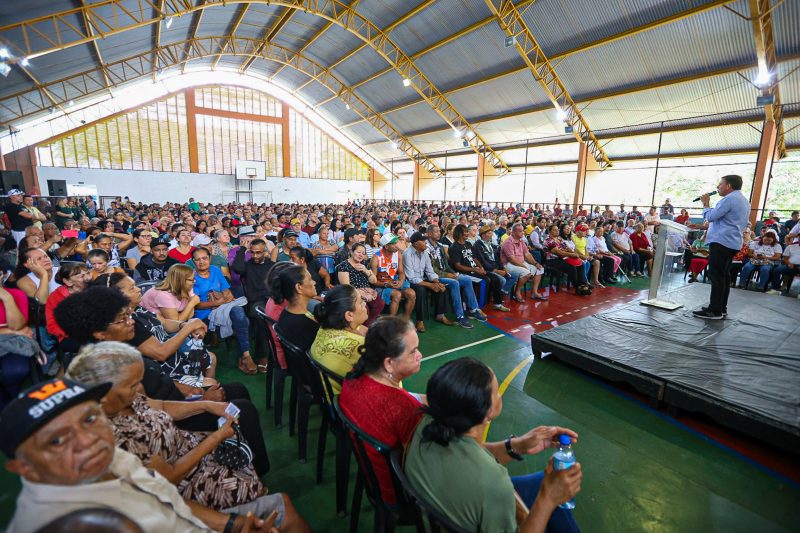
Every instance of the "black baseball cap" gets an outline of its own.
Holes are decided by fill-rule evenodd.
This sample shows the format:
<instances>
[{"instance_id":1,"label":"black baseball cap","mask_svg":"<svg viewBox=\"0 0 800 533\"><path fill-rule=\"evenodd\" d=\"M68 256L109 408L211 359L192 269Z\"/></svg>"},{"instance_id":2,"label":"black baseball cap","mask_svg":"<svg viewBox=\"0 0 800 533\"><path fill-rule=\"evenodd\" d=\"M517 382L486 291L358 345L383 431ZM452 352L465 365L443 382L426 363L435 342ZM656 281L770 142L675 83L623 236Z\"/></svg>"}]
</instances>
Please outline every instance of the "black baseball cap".
<instances>
[{"instance_id":1,"label":"black baseball cap","mask_svg":"<svg viewBox=\"0 0 800 533\"><path fill-rule=\"evenodd\" d=\"M164 235L152 240L150 245L151 251L154 247L162 245L169 247L170 245L170 240L168 236Z\"/></svg>"},{"instance_id":2,"label":"black baseball cap","mask_svg":"<svg viewBox=\"0 0 800 533\"><path fill-rule=\"evenodd\" d=\"M72 407L91 400L101 400L112 387L112 383L103 383L91 386L67 379L53 379L35 384L21 393L5 407L0 415L0 426L3 430L0 434L0 451L12 458L20 444L48 422Z\"/></svg>"},{"instance_id":3,"label":"black baseball cap","mask_svg":"<svg viewBox=\"0 0 800 533\"><path fill-rule=\"evenodd\" d=\"M417 232L415 232L409 239L411 244L413 244L420 241L426 241L427 237L425 233Z\"/></svg>"}]
</instances>

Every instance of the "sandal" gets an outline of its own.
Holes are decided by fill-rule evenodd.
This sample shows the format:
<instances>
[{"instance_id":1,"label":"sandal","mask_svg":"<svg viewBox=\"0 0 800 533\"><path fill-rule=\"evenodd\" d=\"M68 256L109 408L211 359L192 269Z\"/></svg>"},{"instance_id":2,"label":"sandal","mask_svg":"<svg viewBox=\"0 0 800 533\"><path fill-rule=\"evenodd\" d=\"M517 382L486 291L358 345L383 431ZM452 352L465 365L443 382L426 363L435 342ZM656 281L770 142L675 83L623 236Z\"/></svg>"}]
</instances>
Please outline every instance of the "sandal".
<instances>
[{"instance_id":1,"label":"sandal","mask_svg":"<svg viewBox=\"0 0 800 533\"><path fill-rule=\"evenodd\" d=\"M525 303L525 299L523 298L519 298L515 296L511 296L511 300L515 301L519 303Z\"/></svg>"},{"instance_id":2,"label":"sandal","mask_svg":"<svg viewBox=\"0 0 800 533\"><path fill-rule=\"evenodd\" d=\"M250 356L245 356L240 358L238 366L240 371L248 375L253 375L257 373L257 368L255 364Z\"/></svg>"},{"instance_id":3,"label":"sandal","mask_svg":"<svg viewBox=\"0 0 800 533\"><path fill-rule=\"evenodd\" d=\"M262 374L266 374L268 371L268 363L267 359L260 359L257 365L257 372Z\"/></svg>"}]
</instances>

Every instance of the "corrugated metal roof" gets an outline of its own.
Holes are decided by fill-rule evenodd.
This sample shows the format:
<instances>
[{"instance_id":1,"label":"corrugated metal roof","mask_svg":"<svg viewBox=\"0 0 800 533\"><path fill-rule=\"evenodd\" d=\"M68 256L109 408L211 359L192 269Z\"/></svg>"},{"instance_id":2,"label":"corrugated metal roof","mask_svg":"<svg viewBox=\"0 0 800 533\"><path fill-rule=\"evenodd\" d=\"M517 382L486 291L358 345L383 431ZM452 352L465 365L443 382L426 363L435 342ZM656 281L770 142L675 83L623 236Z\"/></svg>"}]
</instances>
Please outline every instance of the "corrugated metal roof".
<instances>
[{"instance_id":1,"label":"corrugated metal roof","mask_svg":"<svg viewBox=\"0 0 800 533\"><path fill-rule=\"evenodd\" d=\"M575 100L592 95L755 62L751 24L725 8L717 7L692 17L581 52L553 64ZM595 101L583 111L592 129L625 128L655 121L685 119L752 108L758 91L737 73L731 73ZM712 0L537 0L525 8L525 17L541 46L551 55L656 21ZM449 99L490 144L564 135L541 88L527 70L450 94ZM443 91L523 65L515 49L503 47L503 33L494 21L417 59L417 66ZM491 15L482 0L438 0L393 30L390 38L409 55ZM285 7L257 3L216 5L205 10L197 35L225 35L237 15L246 8L246 14L238 28L239 37L258 38L278 20ZM424 132L413 140L424 150L464 149L444 122L425 102L388 114L386 119L405 133ZM745 124L672 133L662 138L662 149L684 151L752 147L755 131ZM786 0L771 13L779 57L794 56L780 65L778 79L800 66L800 1ZM95 67L94 45L83 44L31 60L31 72L44 82ZM417 92L404 86L394 70L358 88L358 94L378 111L417 100ZM149 25L96 41L106 63L150 50L155 26ZM363 43L359 38L335 24L307 49L307 54L327 66ZM294 50L306 45L328 21L299 9L273 41ZM0 25L77 6L70 0L32 0L0 3ZM424 0L362 0L356 9L379 27L387 27ZM386 68L387 62L368 46L335 68L337 75L352 84ZM189 36L196 14L174 18L169 29L161 22L161 44L183 41ZM612 154L646 153L653 150L652 136L618 138L607 146ZM800 68L780 81L783 103L800 102ZM338 124L354 121L356 117L336 99L319 110ZM16 68L2 82L0 97L32 85ZM382 135L363 122L346 131L364 144L382 140ZM306 76L286 67L275 81L292 91L308 80ZM312 103L329 98L330 92L313 82L299 96ZM276 63L257 59L252 72L271 73L278 69ZM546 112L489 120L540 105ZM219 66L236 68L245 58L222 57ZM749 16L748 0L737 0L728 6ZM570 150L554 148L551 157L564 157ZM369 147L392 153L387 142ZM123 0L127 8L138 9L138 0ZM755 68L742 70L744 78L755 78ZM73 14L70 23L82 28L82 18ZM9 115L0 106L0 122ZM192 65L211 64L211 57ZM424 133L435 127L443 131Z\"/></svg>"}]
</instances>

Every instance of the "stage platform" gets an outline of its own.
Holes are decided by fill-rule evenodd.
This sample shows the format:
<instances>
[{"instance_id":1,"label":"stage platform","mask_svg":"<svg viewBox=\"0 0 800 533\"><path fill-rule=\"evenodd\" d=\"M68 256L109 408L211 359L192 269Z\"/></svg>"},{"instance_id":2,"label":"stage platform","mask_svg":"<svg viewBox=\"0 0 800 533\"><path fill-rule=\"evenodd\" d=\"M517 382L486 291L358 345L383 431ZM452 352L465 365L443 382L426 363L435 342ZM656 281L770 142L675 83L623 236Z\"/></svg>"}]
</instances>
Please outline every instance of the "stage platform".
<instances>
[{"instance_id":1,"label":"stage platform","mask_svg":"<svg viewBox=\"0 0 800 533\"><path fill-rule=\"evenodd\" d=\"M707 304L711 285L698 283L685 286L669 293L672 300L683 303L684 307L675 311L665 311L632 302L531 336L532 350L537 356L546 351L562 361L613 382L627 383L656 403L689 412L706 414L718 423L797 454L800 447L800 299L732 289L729 301L729 314L726 320L708 321L694 318L691 312Z\"/></svg>"}]
</instances>

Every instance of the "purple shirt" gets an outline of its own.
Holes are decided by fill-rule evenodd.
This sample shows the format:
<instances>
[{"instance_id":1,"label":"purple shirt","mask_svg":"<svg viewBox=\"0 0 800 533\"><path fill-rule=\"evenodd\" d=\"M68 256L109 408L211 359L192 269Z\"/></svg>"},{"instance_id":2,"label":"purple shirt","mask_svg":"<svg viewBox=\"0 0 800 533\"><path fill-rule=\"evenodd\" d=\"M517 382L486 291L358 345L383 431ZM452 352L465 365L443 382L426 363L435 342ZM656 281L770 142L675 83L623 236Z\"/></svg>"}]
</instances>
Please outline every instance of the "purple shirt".
<instances>
[{"instance_id":1,"label":"purple shirt","mask_svg":"<svg viewBox=\"0 0 800 533\"><path fill-rule=\"evenodd\" d=\"M241 287L242 283L239 275L234 272L233 269L230 269L231 279L231 287ZM239 247L230 247L228 254L227 260L229 265L233 264L234 258ZM249 261L251 259L252 255L248 250L245 254L245 261Z\"/></svg>"}]
</instances>

